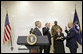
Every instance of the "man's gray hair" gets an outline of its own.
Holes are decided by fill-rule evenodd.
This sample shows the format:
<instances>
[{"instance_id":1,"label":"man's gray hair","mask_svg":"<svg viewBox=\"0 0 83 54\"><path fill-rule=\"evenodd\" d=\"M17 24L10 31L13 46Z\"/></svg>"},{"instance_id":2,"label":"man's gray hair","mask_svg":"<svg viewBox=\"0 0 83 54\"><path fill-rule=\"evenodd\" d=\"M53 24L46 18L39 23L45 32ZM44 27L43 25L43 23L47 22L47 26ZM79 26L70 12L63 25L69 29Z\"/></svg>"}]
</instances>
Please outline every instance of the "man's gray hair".
<instances>
[{"instance_id":1,"label":"man's gray hair","mask_svg":"<svg viewBox=\"0 0 83 54\"><path fill-rule=\"evenodd\" d=\"M36 21L35 24L36 27L38 25L40 21Z\"/></svg>"}]
</instances>

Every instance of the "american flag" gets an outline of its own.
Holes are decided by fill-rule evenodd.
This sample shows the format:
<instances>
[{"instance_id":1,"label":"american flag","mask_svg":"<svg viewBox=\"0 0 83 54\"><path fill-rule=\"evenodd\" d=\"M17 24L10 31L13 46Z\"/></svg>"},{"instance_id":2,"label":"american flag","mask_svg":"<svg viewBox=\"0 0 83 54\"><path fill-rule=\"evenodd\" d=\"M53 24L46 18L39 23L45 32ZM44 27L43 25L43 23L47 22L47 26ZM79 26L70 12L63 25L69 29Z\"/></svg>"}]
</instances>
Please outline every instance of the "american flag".
<instances>
[{"instance_id":1,"label":"american flag","mask_svg":"<svg viewBox=\"0 0 83 54\"><path fill-rule=\"evenodd\" d=\"M3 43L8 42L11 38L11 28L9 23L8 14L7 12L6 17L5 23L4 34Z\"/></svg>"}]
</instances>

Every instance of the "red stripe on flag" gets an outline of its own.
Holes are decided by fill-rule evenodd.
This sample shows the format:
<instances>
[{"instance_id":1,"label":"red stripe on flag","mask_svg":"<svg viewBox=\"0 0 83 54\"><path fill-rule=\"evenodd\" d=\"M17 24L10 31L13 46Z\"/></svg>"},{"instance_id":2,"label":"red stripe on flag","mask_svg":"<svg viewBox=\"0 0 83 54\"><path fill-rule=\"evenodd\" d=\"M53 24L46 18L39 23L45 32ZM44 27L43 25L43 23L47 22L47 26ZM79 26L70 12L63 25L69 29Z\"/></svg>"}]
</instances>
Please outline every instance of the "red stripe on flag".
<instances>
[{"instance_id":1,"label":"red stripe on flag","mask_svg":"<svg viewBox=\"0 0 83 54\"><path fill-rule=\"evenodd\" d=\"M11 31L11 28L9 24L8 25Z\"/></svg>"},{"instance_id":2,"label":"red stripe on flag","mask_svg":"<svg viewBox=\"0 0 83 54\"><path fill-rule=\"evenodd\" d=\"M4 36L5 41L7 41L6 36L5 38L5 33Z\"/></svg>"},{"instance_id":3,"label":"red stripe on flag","mask_svg":"<svg viewBox=\"0 0 83 54\"><path fill-rule=\"evenodd\" d=\"M10 32L7 27L6 25L6 28L10 36L11 36Z\"/></svg>"},{"instance_id":4,"label":"red stripe on flag","mask_svg":"<svg viewBox=\"0 0 83 54\"><path fill-rule=\"evenodd\" d=\"M9 41L9 36L7 34L5 29L5 33Z\"/></svg>"}]
</instances>

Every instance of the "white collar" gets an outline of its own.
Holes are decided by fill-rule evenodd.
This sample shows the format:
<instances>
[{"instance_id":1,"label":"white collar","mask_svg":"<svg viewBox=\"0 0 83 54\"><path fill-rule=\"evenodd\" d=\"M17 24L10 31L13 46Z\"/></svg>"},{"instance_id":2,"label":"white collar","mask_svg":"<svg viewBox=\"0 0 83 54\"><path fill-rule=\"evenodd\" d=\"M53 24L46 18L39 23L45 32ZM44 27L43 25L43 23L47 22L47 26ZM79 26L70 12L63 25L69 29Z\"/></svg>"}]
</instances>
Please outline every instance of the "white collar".
<instances>
[{"instance_id":1,"label":"white collar","mask_svg":"<svg viewBox=\"0 0 83 54\"><path fill-rule=\"evenodd\" d=\"M40 31L40 28L36 26L36 29L37 27Z\"/></svg>"}]
</instances>

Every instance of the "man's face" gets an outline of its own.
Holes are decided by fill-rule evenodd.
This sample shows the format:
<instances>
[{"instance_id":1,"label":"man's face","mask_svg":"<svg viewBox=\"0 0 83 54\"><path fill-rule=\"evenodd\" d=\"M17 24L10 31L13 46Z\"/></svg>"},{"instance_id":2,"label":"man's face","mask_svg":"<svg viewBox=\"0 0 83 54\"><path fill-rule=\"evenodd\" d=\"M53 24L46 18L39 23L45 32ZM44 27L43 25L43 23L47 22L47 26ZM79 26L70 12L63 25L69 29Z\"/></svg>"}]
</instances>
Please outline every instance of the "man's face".
<instances>
[{"instance_id":1,"label":"man's face","mask_svg":"<svg viewBox=\"0 0 83 54\"><path fill-rule=\"evenodd\" d=\"M48 29L50 27L50 23L48 23L47 25Z\"/></svg>"},{"instance_id":2,"label":"man's face","mask_svg":"<svg viewBox=\"0 0 83 54\"><path fill-rule=\"evenodd\" d=\"M50 27L50 23L46 23L45 25L48 29Z\"/></svg>"},{"instance_id":3,"label":"man's face","mask_svg":"<svg viewBox=\"0 0 83 54\"><path fill-rule=\"evenodd\" d=\"M73 26L70 24L68 24L68 28L71 28Z\"/></svg>"},{"instance_id":4,"label":"man's face","mask_svg":"<svg viewBox=\"0 0 83 54\"><path fill-rule=\"evenodd\" d=\"M39 28L41 28L41 22L39 22L38 25Z\"/></svg>"},{"instance_id":5,"label":"man's face","mask_svg":"<svg viewBox=\"0 0 83 54\"><path fill-rule=\"evenodd\" d=\"M57 21L55 21L54 24L57 25Z\"/></svg>"}]
</instances>

